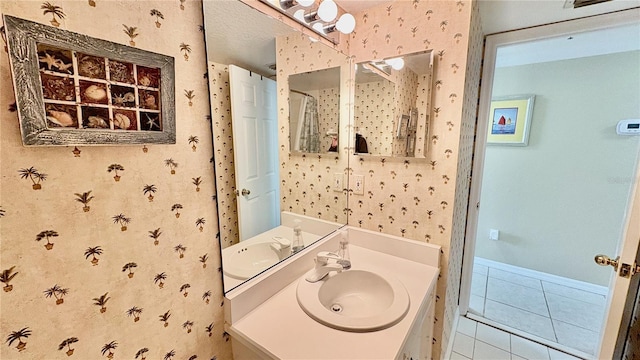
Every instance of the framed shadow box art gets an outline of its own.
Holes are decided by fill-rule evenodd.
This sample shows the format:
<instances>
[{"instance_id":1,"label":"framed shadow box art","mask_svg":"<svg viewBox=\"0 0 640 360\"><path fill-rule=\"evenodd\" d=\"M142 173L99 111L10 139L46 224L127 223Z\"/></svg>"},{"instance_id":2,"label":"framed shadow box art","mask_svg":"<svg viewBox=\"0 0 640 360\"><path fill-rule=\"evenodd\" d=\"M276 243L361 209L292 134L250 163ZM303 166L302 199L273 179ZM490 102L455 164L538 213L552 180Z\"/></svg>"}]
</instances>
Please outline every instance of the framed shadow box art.
<instances>
[{"instance_id":1,"label":"framed shadow box art","mask_svg":"<svg viewBox=\"0 0 640 360\"><path fill-rule=\"evenodd\" d=\"M175 144L175 85L174 58L59 29L49 26L5 15L4 21L12 75L21 130L24 145L50 146L55 145L146 144Z\"/></svg>"}]
</instances>

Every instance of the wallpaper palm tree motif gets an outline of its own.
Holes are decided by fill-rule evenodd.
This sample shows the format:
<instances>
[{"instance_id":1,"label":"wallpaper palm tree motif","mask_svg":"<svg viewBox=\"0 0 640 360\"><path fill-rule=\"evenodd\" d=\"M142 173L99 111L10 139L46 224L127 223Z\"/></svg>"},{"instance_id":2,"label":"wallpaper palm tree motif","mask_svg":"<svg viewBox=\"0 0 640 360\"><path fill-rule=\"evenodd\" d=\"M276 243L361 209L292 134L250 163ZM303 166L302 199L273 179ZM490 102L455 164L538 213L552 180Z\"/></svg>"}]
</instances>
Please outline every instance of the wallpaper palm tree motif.
<instances>
[{"instance_id":1,"label":"wallpaper palm tree motif","mask_svg":"<svg viewBox=\"0 0 640 360\"><path fill-rule=\"evenodd\" d=\"M32 182L32 186L33 190L40 190L43 186L39 183L47 179L47 174L42 173L33 167L25 168L19 170L20 176L23 179L30 179Z\"/></svg>"},{"instance_id":2,"label":"wallpaper palm tree motif","mask_svg":"<svg viewBox=\"0 0 640 360\"><path fill-rule=\"evenodd\" d=\"M71 348L71 345L79 341L80 340L76 337L72 337L66 339L59 344L58 349L58 350L62 350L65 348L69 349L66 352L67 356L69 356L73 355L74 351L75 350Z\"/></svg>"},{"instance_id":3,"label":"wallpaper palm tree motif","mask_svg":"<svg viewBox=\"0 0 640 360\"><path fill-rule=\"evenodd\" d=\"M0 233L2 258L0 302L4 308L15 309L0 316L3 340L0 355L1 359L67 357L83 359L114 358L160 359L172 349L175 359L188 357L231 359L230 347L223 334L223 326L215 326L212 338L203 326L193 326L191 334L180 326L164 326L154 317L167 312L180 317L178 325L189 319L216 324L223 322L222 306L206 307L206 300L222 305L222 287L219 256L200 256L219 254L216 240L217 220L204 224L209 231L200 232L193 226L196 219L216 219L216 209L211 197L214 187L205 186L213 176L212 149L210 138L209 111L205 98L198 104L197 97L208 93L207 80L202 77L205 49L202 32L197 30L203 19L199 3L180 12L180 1L125 2L60 0L3 3L1 12L42 23L45 30L53 22L70 31L99 37L182 59L185 54L189 59L175 64L176 89L186 89L179 94L174 109L177 117L182 118L178 131L184 134L177 139L177 146L142 145L133 147L93 147L25 148L21 146L20 130L9 78L0 79L0 103L3 124L0 169L9 192L3 192ZM0 67L8 69L7 58L0 57ZM180 241L182 256L173 249ZM181 171L170 175L179 162ZM205 300L200 297L208 290L210 294ZM133 76L132 82L147 80ZM173 161L165 167L166 158ZM124 236L113 237L116 231ZM82 332L66 331L75 328ZM178 291L186 283L189 287Z\"/></svg>"},{"instance_id":4,"label":"wallpaper palm tree motif","mask_svg":"<svg viewBox=\"0 0 640 360\"><path fill-rule=\"evenodd\" d=\"M41 9L43 10L43 15L51 14L52 18L51 22L50 20L51 25L56 26L54 27L59 27L60 23L56 20L58 19L62 19L66 16L61 6L54 5L49 2L46 2L41 5Z\"/></svg>"},{"instance_id":5,"label":"wallpaper palm tree motif","mask_svg":"<svg viewBox=\"0 0 640 360\"><path fill-rule=\"evenodd\" d=\"M0 274L0 281L4 284L3 288L4 292L9 292L13 290L13 286L10 282L18 273L12 271L16 268L13 265L11 268L3 270Z\"/></svg>"},{"instance_id":6,"label":"wallpaper palm tree motif","mask_svg":"<svg viewBox=\"0 0 640 360\"><path fill-rule=\"evenodd\" d=\"M114 179L116 182L120 181L121 177L118 173L118 171L123 171L125 170L123 166L119 164L112 164L108 166L107 170L109 173L113 172L115 173L114 178Z\"/></svg>"},{"instance_id":7,"label":"wallpaper palm tree motif","mask_svg":"<svg viewBox=\"0 0 640 360\"><path fill-rule=\"evenodd\" d=\"M107 308L106 309L106 304L110 298L109 296L108 298L108 292L96 298L93 298L94 304L95 305L100 306L100 313L102 313L106 312Z\"/></svg>"},{"instance_id":8,"label":"wallpaper palm tree motif","mask_svg":"<svg viewBox=\"0 0 640 360\"><path fill-rule=\"evenodd\" d=\"M78 193L73 193L76 197L76 199L75 200L83 204L83 211L85 212L89 212L90 210L90 206L88 205L89 203L94 197L91 193L92 192L91 190L87 192L83 192L82 194Z\"/></svg>"},{"instance_id":9,"label":"wallpaper palm tree motif","mask_svg":"<svg viewBox=\"0 0 640 360\"><path fill-rule=\"evenodd\" d=\"M123 213L116 215L112 216L113 223L115 224L119 224L121 227L121 231L126 231L128 227L126 226L131 222L131 218L126 217Z\"/></svg>"},{"instance_id":10,"label":"wallpaper palm tree motif","mask_svg":"<svg viewBox=\"0 0 640 360\"><path fill-rule=\"evenodd\" d=\"M125 34L130 38L129 43L131 46L135 46L136 44L134 40L139 34L137 31L137 27L129 26L123 24L124 29L123 30Z\"/></svg>"},{"instance_id":11,"label":"wallpaper palm tree motif","mask_svg":"<svg viewBox=\"0 0 640 360\"><path fill-rule=\"evenodd\" d=\"M53 248L54 244L50 242L50 238L53 237L58 237L59 235L56 231L52 230L44 230L37 234L35 240L38 241L38 242L45 238L47 243L44 246L47 250L51 250Z\"/></svg>"},{"instance_id":12,"label":"wallpaper palm tree motif","mask_svg":"<svg viewBox=\"0 0 640 360\"><path fill-rule=\"evenodd\" d=\"M59 305L64 303L64 299L63 297L69 293L70 289L68 288L63 288L59 286L57 284L52 287L44 291L45 298L49 298L54 297L56 300L56 305Z\"/></svg>"},{"instance_id":13,"label":"wallpaper palm tree motif","mask_svg":"<svg viewBox=\"0 0 640 360\"><path fill-rule=\"evenodd\" d=\"M154 239L154 244L155 246L159 245L159 238L162 233L159 228L156 229L151 231L148 231L149 235L150 238Z\"/></svg>"},{"instance_id":14,"label":"wallpaper palm tree motif","mask_svg":"<svg viewBox=\"0 0 640 360\"><path fill-rule=\"evenodd\" d=\"M92 258L91 262L93 266L97 266L100 259L95 256L100 255L103 253L103 249L99 246L94 246L96 247L90 247L86 249L84 254L86 259L90 258L88 257L92 257Z\"/></svg>"},{"instance_id":15,"label":"wallpaper palm tree motif","mask_svg":"<svg viewBox=\"0 0 640 360\"><path fill-rule=\"evenodd\" d=\"M30 336L32 332L27 326L17 331L12 331L8 336L6 341L10 347L17 339L18 343L16 347L20 352L25 350L27 343L22 341L23 337L26 340Z\"/></svg>"}]
</instances>

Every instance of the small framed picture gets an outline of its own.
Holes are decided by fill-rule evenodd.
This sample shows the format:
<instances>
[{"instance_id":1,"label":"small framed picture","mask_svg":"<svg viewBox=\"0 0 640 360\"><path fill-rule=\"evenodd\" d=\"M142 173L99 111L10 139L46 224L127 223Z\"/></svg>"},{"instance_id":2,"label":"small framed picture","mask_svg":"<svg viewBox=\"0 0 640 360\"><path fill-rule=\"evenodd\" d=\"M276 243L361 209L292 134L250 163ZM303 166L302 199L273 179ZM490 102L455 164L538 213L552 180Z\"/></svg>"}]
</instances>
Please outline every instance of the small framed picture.
<instances>
[{"instance_id":1,"label":"small framed picture","mask_svg":"<svg viewBox=\"0 0 640 360\"><path fill-rule=\"evenodd\" d=\"M528 142L535 95L520 95L493 99L491 103L489 124L488 127L487 144L507 145L518 146L527 146Z\"/></svg>"}]
</instances>

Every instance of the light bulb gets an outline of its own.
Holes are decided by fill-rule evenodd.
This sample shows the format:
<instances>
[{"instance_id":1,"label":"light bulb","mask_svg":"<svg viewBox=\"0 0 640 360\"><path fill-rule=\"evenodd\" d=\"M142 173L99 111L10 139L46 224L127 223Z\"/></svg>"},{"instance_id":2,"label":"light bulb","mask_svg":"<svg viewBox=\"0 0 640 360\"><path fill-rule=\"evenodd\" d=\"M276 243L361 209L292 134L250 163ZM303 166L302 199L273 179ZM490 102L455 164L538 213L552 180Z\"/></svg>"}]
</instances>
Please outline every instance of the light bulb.
<instances>
[{"instance_id":1,"label":"light bulb","mask_svg":"<svg viewBox=\"0 0 640 360\"><path fill-rule=\"evenodd\" d=\"M314 4L315 0L297 0L297 2L300 6L304 7L308 7Z\"/></svg>"},{"instance_id":2,"label":"light bulb","mask_svg":"<svg viewBox=\"0 0 640 360\"><path fill-rule=\"evenodd\" d=\"M304 9L300 9L296 11L293 16L294 18L303 23L305 23L304 14L305 16L305 11Z\"/></svg>"},{"instance_id":3,"label":"light bulb","mask_svg":"<svg viewBox=\"0 0 640 360\"><path fill-rule=\"evenodd\" d=\"M330 22L334 20L337 16L338 10L336 3L332 0L325 0L321 2L321 3L318 9L318 17L325 22Z\"/></svg>"},{"instance_id":4,"label":"light bulb","mask_svg":"<svg viewBox=\"0 0 640 360\"><path fill-rule=\"evenodd\" d=\"M320 41L318 40L320 39L316 38L309 36L309 40L313 43Z\"/></svg>"},{"instance_id":5,"label":"light bulb","mask_svg":"<svg viewBox=\"0 0 640 360\"><path fill-rule=\"evenodd\" d=\"M336 23L336 29L342 33L344 34L348 34L352 33L355 28L355 18L350 14L346 13L342 15L341 15L339 19Z\"/></svg>"},{"instance_id":6,"label":"light bulb","mask_svg":"<svg viewBox=\"0 0 640 360\"><path fill-rule=\"evenodd\" d=\"M401 70L404 66L404 60L401 58L397 58L391 65L392 68L396 70Z\"/></svg>"},{"instance_id":7,"label":"light bulb","mask_svg":"<svg viewBox=\"0 0 640 360\"><path fill-rule=\"evenodd\" d=\"M324 28L322 23L318 22L317 22L313 24L312 27L316 32L323 34L325 34Z\"/></svg>"}]
</instances>

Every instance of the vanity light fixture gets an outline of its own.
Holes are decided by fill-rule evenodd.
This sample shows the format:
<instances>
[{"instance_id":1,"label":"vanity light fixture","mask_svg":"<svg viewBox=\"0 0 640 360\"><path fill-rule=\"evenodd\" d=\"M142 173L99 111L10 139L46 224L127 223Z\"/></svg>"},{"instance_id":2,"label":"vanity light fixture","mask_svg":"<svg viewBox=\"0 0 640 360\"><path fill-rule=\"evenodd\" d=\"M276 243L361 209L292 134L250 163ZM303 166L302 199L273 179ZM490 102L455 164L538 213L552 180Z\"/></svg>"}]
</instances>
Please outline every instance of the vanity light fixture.
<instances>
[{"instance_id":1,"label":"vanity light fixture","mask_svg":"<svg viewBox=\"0 0 640 360\"><path fill-rule=\"evenodd\" d=\"M336 43L337 38L333 36L328 35L336 31L346 35L350 34L355 30L356 22L355 17L348 13L344 13L340 14L340 10L334 0L259 0L281 11L288 16L299 22L333 42ZM317 39L312 39L312 41L317 41Z\"/></svg>"},{"instance_id":2,"label":"vanity light fixture","mask_svg":"<svg viewBox=\"0 0 640 360\"><path fill-rule=\"evenodd\" d=\"M280 8L286 11L287 10L298 5L305 8L310 6L314 4L314 0L279 0Z\"/></svg>"}]
</instances>

